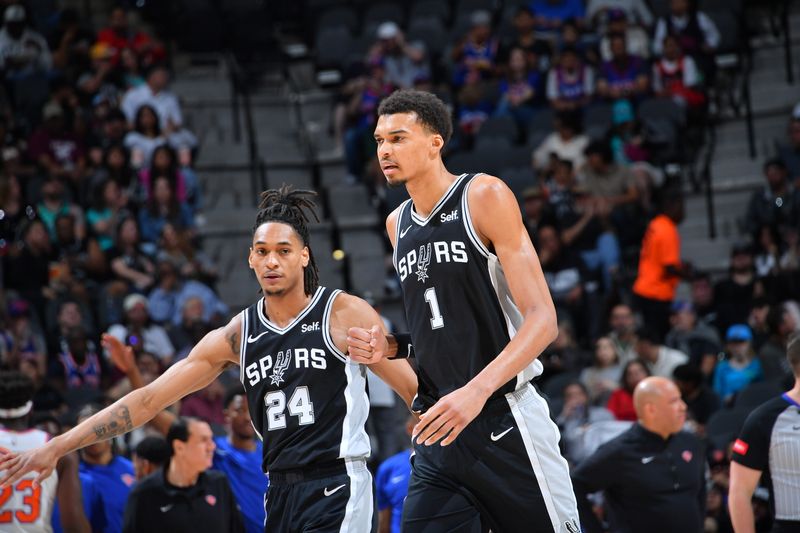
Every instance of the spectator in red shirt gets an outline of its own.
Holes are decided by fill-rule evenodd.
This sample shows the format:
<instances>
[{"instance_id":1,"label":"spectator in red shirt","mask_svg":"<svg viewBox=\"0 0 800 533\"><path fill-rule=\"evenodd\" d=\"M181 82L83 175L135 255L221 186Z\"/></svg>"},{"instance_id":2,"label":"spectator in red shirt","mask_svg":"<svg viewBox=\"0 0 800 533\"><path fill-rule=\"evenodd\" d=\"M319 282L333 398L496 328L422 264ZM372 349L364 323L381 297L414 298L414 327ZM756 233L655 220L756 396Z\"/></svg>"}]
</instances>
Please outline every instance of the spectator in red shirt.
<instances>
[{"instance_id":1,"label":"spectator in red shirt","mask_svg":"<svg viewBox=\"0 0 800 533\"><path fill-rule=\"evenodd\" d=\"M627 363L623 369L622 378L622 386L611 393L606 408L613 413L617 420L632 421L636 422L637 418L633 400L633 392L638 384L643 380L650 376L650 371L642 361L635 359Z\"/></svg>"},{"instance_id":2,"label":"spectator in red shirt","mask_svg":"<svg viewBox=\"0 0 800 533\"><path fill-rule=\"evenodd\" d=\"M111 64L118 65L120 61L122 52L126 48L134 51L143 65L150 65L166 59L166 49L149 35L140 31L133 30L129 28L127 13L123 7L116 7L111 12L109 18L109 26L98 33L98 42L106 44L114 49L114 53Z\"/></svg>"}]
</instances>

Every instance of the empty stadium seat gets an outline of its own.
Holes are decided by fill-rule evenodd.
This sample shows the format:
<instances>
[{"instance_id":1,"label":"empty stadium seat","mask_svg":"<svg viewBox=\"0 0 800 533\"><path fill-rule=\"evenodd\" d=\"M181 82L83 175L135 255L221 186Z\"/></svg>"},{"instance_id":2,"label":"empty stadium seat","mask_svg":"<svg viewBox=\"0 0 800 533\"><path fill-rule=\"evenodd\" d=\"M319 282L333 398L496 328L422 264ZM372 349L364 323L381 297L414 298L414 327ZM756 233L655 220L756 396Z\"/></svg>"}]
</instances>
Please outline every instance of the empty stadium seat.
<instances>
[{"instance_id":1,"label":"empty stadium seat","mask_svg":"<svg viewBox=\"0 0 800 533\"><path fill-rule=\"evenodd\" d=\"M380 222L377 213L370 200L369 195L365 187L361 185L352 185L350 186L339 186L331 188L328 192L329 204L333 221L341 228L355 228L375 226Z\"/></svg>"}]
</instances>

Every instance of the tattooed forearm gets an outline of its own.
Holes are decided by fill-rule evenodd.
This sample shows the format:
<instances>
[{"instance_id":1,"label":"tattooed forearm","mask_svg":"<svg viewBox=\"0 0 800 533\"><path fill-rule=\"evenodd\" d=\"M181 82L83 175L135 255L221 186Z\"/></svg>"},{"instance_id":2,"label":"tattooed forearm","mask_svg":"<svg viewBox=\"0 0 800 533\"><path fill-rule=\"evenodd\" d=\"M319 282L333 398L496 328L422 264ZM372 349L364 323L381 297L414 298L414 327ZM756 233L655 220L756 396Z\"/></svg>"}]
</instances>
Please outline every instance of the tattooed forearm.
<instances>
[{"instance_id":1,"label":"tattooed forearm","mask_svg":"<svg viewBox=\"0 0 800 533\"><path fill-rule=\"evenodd\" d=\"M227 337L228 342L233 353L238 356L240 353L240 339L238 330L230 333Z\"/></svg>"},{"instance_id":2,"label":"tattooed forearm","mask_svg":"<svg viewBox=\"0 0 800 533\"><path fill-rule=\"evenodd\" d=\"M133 429L133 423L131 417L129 408L125 405L121 405L115 408L104 423L97 424L92 428L93 434L97 441L105 440L125 433Z\"/></svg>"}]
</instances>

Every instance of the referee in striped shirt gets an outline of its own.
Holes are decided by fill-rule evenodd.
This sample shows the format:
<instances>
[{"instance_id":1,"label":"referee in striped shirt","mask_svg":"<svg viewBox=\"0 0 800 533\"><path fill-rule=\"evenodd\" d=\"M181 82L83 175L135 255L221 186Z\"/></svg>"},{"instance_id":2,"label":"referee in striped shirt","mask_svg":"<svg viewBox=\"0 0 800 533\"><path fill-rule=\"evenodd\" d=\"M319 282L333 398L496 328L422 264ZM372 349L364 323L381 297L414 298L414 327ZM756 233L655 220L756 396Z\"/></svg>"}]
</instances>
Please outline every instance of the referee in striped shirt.
<instances>
[{"instance_id":1,"label":"referee in striped shirt","mask_svg":"<svg viewBox=\"0 0 800 533\"><path fill-rule=\"evenodd\" d=\"M734 443L730 476L729 505L732 522L736 533L753 533L755 529L751 499L762 475L765 485L770 489L772 510L775 518L772 533L800 533L800 336L794 336L787 344L787 357L795 376L795 385L791 390L761 405L749 415L739 437Z\"/></svg>"}]
</instances>

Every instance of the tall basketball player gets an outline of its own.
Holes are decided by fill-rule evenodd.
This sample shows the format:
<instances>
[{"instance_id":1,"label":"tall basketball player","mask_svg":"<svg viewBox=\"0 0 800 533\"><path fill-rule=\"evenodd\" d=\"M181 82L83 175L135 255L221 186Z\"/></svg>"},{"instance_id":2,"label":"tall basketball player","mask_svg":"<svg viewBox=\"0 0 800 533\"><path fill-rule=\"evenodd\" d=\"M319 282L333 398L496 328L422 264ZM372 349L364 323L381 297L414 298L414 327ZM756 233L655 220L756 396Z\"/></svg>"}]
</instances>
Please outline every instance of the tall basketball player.
<instances>
[{"instance_id":1,"label":"tall basketball player","mask_svg":"<svg viewBox=\"0 0 800 533\"><path fill-rule=\"evenodd\" d=\"M501 179L483 174L452 175L445 167L440 154L451 134L451 118L443 103L432 94L416 91L397 91L382 102L375 132L379 162L390 185L405 185L411 197L388 217L386 227L394 246L394 262L401 281L413 348L418 368L419 389L414 408L423 413L414 431L413 469L403 515L403 532L477 531L578 533L578 515L566 461L559 455L559 432L550 419L546 403L529 381L543 372L537 357L557 334L555 309L535 251L525 229L515 197ZM356 328L351 331L351 353L375 354L389 350L382 336Z\"/></svg>"},{"instance_id":2,"label":"tall basketball player","mask_svg":"<svg viewBox=\"0 0 800 533\"><path fill-rule=\"evenodd\" d=\"M79 460L75 453L67 454L58 461L53 472L46 476L37 478L38 483L34 483L34 473L24 476L0 490L0 531L10 533L52 533L51 518L56 498L60 508L61 527L65 533L88 533L92 530L83 510L78 469ZM2 371L0 375L0 448L17 453L24 452L42 445L50 439L50 435L40 430L30 428L30 416L35 385L28 377L18 372Z\"/></svg>"},{"instance_id":3,"label":"tall basketball player","mask_svg":"<svg viewBox=\"0 0 800 533\"><path fill-rule=\"evenodd\" d=\"M256 220L248 261L265 296L232 319L227 325L206 335L193 349L188 357L172 366L152 384L132 392L62 436L33 451L0 457L0 469L8 469L2 485L6 486L33 470L40 472L37 481L46 477L59 457L72 450L130 431L184 396L209 384L228 366L239 364L253 424L263 443L263 469L270 472L270 484L266 498L266 532L300 531L365 533L370 530L373 504L371 477L364 462L371 448L364 428L369 406L366 389L366 367L347 355L347 325L366 327L381 322L377 313L363 300L318 285L316 267L310 250L306 213L314 208L307 192L284 189L265 192ZM416 389L416 376L406 361L384 360L372 366L409 404Z\"/></svg>"}]
</instances>

